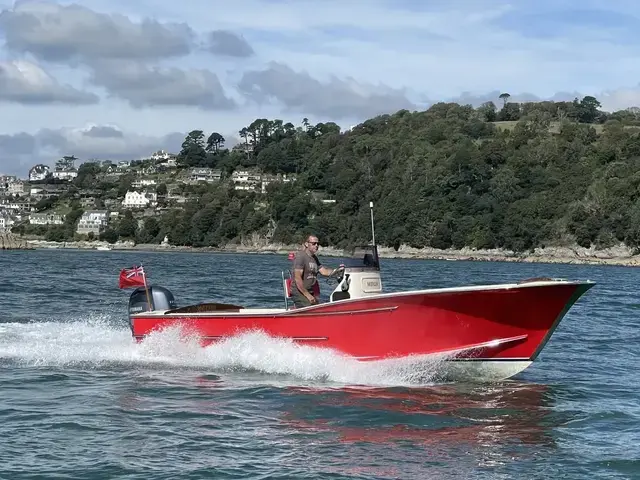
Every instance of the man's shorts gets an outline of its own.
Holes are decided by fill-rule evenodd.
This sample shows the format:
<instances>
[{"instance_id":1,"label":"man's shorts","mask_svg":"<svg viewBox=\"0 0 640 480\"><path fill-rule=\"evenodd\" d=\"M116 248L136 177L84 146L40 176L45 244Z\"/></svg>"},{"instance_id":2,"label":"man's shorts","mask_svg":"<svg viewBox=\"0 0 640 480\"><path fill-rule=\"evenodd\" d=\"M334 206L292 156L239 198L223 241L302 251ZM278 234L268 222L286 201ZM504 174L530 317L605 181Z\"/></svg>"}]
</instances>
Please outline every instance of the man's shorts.
<instances>
[{"instance_id":1,"label":"man's shorts","mask_svg":"<svg viewBox=\"0 0 640 480\"><path fill-rule=\"evenodd\" d=\"M310 301L296 289L292 291L292 295L291 297L295 307L300 308L310 306L312 305ZM319 298L315 296L317 303L319 303Z\"/></svg>"}]
</instances>

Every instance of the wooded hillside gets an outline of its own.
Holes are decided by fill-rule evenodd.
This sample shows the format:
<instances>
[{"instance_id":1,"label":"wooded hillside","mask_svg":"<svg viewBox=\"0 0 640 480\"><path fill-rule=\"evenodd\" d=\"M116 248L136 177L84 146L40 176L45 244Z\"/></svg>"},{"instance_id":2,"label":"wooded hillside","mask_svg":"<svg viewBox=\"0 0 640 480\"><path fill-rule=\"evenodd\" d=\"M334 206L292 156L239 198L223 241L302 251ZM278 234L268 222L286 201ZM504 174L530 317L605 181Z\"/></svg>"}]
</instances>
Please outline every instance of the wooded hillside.
<instances>
[{"instance_id":1,"label":"wooded hillside","mask_svg":"<svg viewBox=\"0 0 640 480\"><path fill-rule=\"evenodd\" d=\"M99 236L106 240L133 239L145 243L158 243L167 235L173 245L218 246L254 238L292 244L310 231L318 235L323 245L343 246L370 240L369 201L376 204L376 240L383 246L503 248L520 252L540 246L571 245L607 247L622 242L631 247L640 246L640 108L604 113L593 96L569 102L510 103L506 94L499 109L491 102L477 108L444 102L419 112L403 111L373 118L344 133L336 123L311 125L305 118L300 127L280 120L259 119L239 132L243 142L232 149L224 148L224 139L218 132L190 131L178 156L179 174L195 167L209 167L222 170L222 182L176 186L189 201L159 214L126 211ZM103 198L121 198L135 177L125 175L113 184L99 178L100 165L82 164L74 187L101 191ZM266 193L238 190L228 176L239 169L295 175L296 182L269 184ZM74 199L67 207L74 215L67 216L64 225L47 232L51 240L74 236L74 223L82 212ZM159 204L173 181L170 175L157 186ZM62 198L46 200L43 208L53 208Z\"/></svg>"},{"instance_id":2,"label":"wooded hillside","mask_svg":"<svg viewBox=\"0 0 640 480\"><path fill-rule=\"evenodd\" d=\"M292 242L305 231L317 232L323 244L341 245L370 240L369 201L376 202L376 239L386 246L503 248L521 251L544 245L608 246L621 242L634 246L640 245L640 128L640 113L638 108L605 114L594 97L586 97L580 101L518 104L506 102L499 110L492 102L477 108L450 103L439 103L422 112L399 111L395 114L373 118L343 134L336 124L308 125L297 129L279 120L257 120L241 132L246 144L231 151L211 147L195 156L187 141L181 157L182 164L220 167L230 171L239 166L256 167L269 172L298 172L298 182L271 187L267 198L226 189L212 189L184 211L166 216L161 223L173 242L196 245L219 244L256 231L266 235L271 226L274 241ZM336 200L335 205L315 202L307 190L316 191Z\"/></svg>"}]
</instances>

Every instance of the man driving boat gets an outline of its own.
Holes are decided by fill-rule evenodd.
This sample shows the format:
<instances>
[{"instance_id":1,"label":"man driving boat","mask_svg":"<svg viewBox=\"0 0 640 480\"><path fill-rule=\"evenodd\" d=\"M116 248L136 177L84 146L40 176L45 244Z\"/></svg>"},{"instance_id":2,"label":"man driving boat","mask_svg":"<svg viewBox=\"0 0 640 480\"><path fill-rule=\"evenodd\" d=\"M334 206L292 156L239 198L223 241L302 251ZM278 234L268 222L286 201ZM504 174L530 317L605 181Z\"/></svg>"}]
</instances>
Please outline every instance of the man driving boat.
<instances>
[{"instance_id":1,"label":"man driving boat","mask_svg":"<svg viewBox=\"0 0 640 480\"><path fill-rule=\"evenodd\" d=\"M320 292L317 276L318 273L325 276L330 276L340 269L332 269L322 265L316 254L319 247L318 238L313 235L309 235L304 243L304 248L298 252L295 256L293 267L294 277L291 287L291 294L294 305L298 308L318 304Z\"/></svg>"}]
</instances>

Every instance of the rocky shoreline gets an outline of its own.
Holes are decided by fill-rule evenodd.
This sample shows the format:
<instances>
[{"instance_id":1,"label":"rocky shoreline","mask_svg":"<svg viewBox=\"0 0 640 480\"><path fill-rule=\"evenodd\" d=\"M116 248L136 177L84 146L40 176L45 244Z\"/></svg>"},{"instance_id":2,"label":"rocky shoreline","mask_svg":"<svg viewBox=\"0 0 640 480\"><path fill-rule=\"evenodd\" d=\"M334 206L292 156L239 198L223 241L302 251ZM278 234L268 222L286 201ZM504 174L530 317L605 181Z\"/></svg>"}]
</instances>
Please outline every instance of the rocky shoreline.
<instances>
[{"instance_id":1,"label":"rocky shoreline","mask_svg":"<svg viewBox=\"0 0 640 480\"><path fill-rule=\"evenodd\" d=\"M378 247L381 258L423 259L458 261L492 261L534 263L586 264L599 265L640 266L640 256L632 249L624 245L619 245L614 247L599 250L592 248L588 249L581 247L555 247L539 248L532 252L521 254L499 249L489 250L477 250L468 248L444 250L429 248L417 249L402 245L397 251L390 247ZM68 249L126 251L181 252L203 253L207 252L261 254L273 254L284 255L296 250L299 246L267 243L246 245L230 245L218 248L210 247L191 247L151 244L135 244L131 242L119 242L115 244L109 244L105 242L49 242L41 240L20 240L29 249ZM320 251L321 255L329 257L342 256L343 250L324 246Z\"/></svg>"},{"instance_id":2,"label":"rocky shoreline","mask_svg":"<svg viewBox=\"0 0 640 480\"><path fill-rule=\"evenodd\" d=\"M9 233L0 233L0 250L30 250L36 248L29 244L26 240L16 235Z\"/></svg>"}]
</instances>

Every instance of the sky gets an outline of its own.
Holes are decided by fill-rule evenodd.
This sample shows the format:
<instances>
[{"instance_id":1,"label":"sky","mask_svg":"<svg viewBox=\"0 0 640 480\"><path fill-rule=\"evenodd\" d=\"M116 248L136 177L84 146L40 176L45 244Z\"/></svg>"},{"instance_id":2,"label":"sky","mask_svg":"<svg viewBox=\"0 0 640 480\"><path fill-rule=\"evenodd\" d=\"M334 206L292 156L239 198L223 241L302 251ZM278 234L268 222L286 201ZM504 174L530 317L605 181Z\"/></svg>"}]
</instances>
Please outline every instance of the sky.
<instances>
[{"instance_id":1,"label":"sky","mask_svg":"<svg viewBox=\"0 0 640 480\"><path fill-rule=\"evenodd\" d=\"M0 0L0 173L25 176L34 163L52 164L63 155L74 155L82 161L144 158L160 148L177 153L187 132L195 129L223 134L231 146L237 139L239 130L257 118L279 118L300 125L305 117L313 123L333 121L345 129L376 115L395 112L400 109L421 110L438 101L453 101L478 105L508 91L514 101L546 99L567 100L586 95L596 95L607 112L640 105L640 10L633 0L371 0L233 0L148 0L18 1Z\"/></svg>"}]
</instances>

